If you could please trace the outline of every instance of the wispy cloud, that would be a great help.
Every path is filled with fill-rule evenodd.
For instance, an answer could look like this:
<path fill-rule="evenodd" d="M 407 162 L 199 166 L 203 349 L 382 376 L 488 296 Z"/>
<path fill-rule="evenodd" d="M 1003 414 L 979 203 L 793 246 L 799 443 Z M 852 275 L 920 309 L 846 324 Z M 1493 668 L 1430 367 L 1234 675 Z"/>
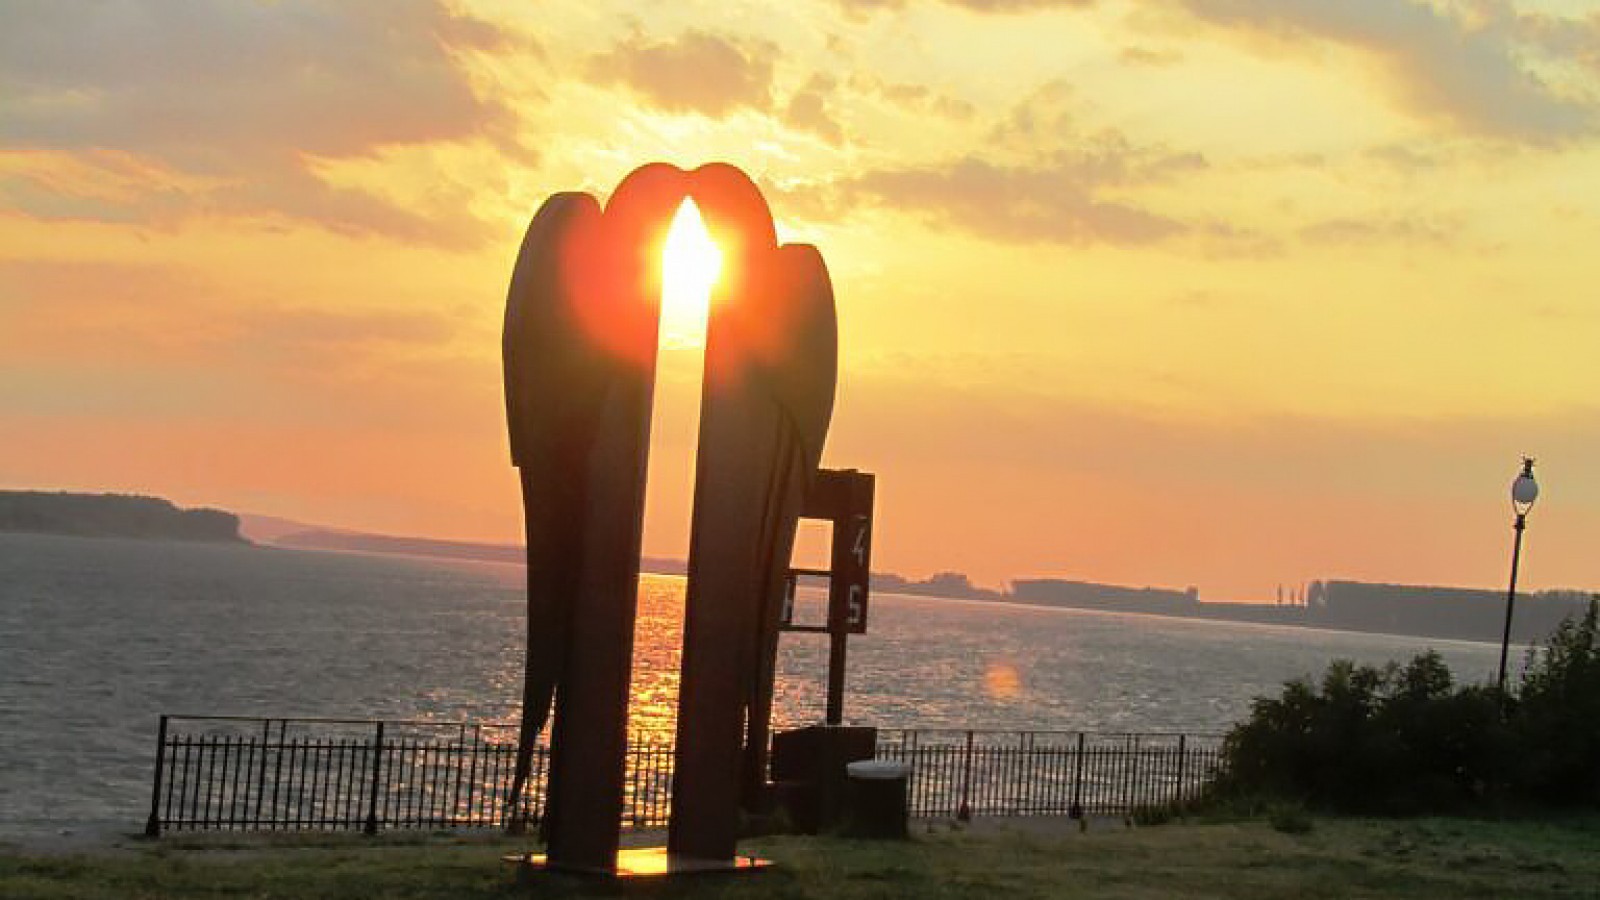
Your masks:
<path fill-rule="evenodd" d="M 394 234 L 416 240 L 451 233 L 384 198 L 330 184 L 315 173 L 316 161 L 364 158 L 389 147 L 483 138 L 513 148 L 515 118 L 506 107 L 474 91 L 458 55 L 501 47 L 500 33 L 480 22 L 456 16 L 433 0 L 365 0 L 336 4 L 291 0 L 269 4 L 209 1 L 175 4 L 147 0 L 114 4 L 20 0 L 0 11 L 0 147 L 57 154 L 94 168 L 120 157 L 175 176 L 116 206 L 149 214 L 266 215 L 313 221 L 340 230 Z M 8 194 L 25 212 L 119 219 L 125 214 L 84 201 L 85 178 L 74 189 L 33 175 L 14 176 Z"/>
<path fill-rule="evenodd" d="M 322 308 L 304 300 L 300 304 L 251 302 L 241 299 L 239 288 L 220 285 L 205 276 L 177 266 L 156 264 L 23 261 L 2 261 L 0 273 L 0 354 L 13 362 L 32 359 L 56 363 L 71 360 L 124 364 L 142 369 L 216 367 L 252 360 L 279 373 L 325 374 L 349 367 L 444 347 L 462 331 L 463 323 L 454 316 L 432 310 Z"/>
<path fill-rule="evenodd" d="M 1532 142 L 1559 141 L 1593 133 L 1600 121 L 1592 102 L 1562 93 L 1529 68 L 1518 49 L 1521 28 L 1515 18 L 1493 15 L 1468 18 L 1436 4 L 1409 0 L 1182 0 L 1184 7 L 1195 17 L 1227 28 L 1277 39 L 1319 41 L 1346 46 L 1367 55 L 1387 78 L 1397 103 L 1414 115 L 1472 134 Z M 1558 41 L 1554 28 L 1546 47 L 1583 53 L 1583 44 L 1562 32 Z"/>
<path fill-rule="evenodd" d="M 948 5 L 980 13 L 992 14 L 1021 13 L 1054 8 L 1075 7 L 1089 7 L 1097 4 L 1100 0 L 937 0 Z M 910 0 L 836 0 L 847 10 L 856 13 L 868 13 L 883 10 L 899 10 L 911 5 Z"/>
<path fill-rule="evenodd" d="M 792 127 L 814 133 L 833 144 L 841 143 L 844 137 L 843 129 L 831 109 L 832 96 L 838 84 L 833 78 L 825 74 L 816 73 L 790 98 L 783 120 Z"/>
<path fill-rule="evenodd" d="M 983 148 L 937 163 L 875 168 L 842 184 L 845 197 L 860 197 L 919 215 L 935 224 L 1006 242 L 1149 244 L 1193 231 L 1193 225 L 1143 206 L 1125 196 L 1127 189 L 1162 182 L 1208 166 L 1199 154 L 1141 145 L 1114 129 L 1084 131 L 1074 116 L 1073 91 L 1063 82 L 1049 82 L 1015 104 L 984 135 Z"/>
<path fill-rule="evenodd" d="M 1462 230 L 1461 223 L 1440 216 L 1412 215 L 1374 215 L 1370 216 L 1347 216 L 1324 219 L 1305 226 L 1300 231 L 1300 237 L 1308 242 L 1322 244 L 1406 245 L 1411 244 L 1445 245 L 1456 239 Z"/>
<path fill-rule="evenodd" d="M 753 47 L 707 31 L 688 31 L 668 41 L 651 41 L 637 32 L 605 52 L 590 58 L 589 76 L 604 84 L 623 84 L 661 111 L 720 117 L 742 107 L 765 111 L 771 106 L 774 48 L 768 45 Z"/>
<path fill-rule="evenodd" d="M 1151 243 L 1186 232 L 1189 228 L 1182 222 L 1120 201 L 1097 197 L 1093 183 L 1072 167 L 1000 166 L 970 155 L 937 167 L 874 170 L 847 184 L 847 190 L 922 216 L 936 224 L 1003 241 L 1068 243 Z"/>

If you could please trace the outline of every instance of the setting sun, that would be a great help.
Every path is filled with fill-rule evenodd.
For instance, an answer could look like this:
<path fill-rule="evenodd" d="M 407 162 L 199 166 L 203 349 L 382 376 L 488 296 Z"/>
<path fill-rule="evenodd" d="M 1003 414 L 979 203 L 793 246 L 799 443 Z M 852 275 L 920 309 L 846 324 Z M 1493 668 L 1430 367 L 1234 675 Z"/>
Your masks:
<path fill-rule="evenodd" d="M 663 280 L 661 322 L 663 340 L 670 346 L 703 346 L 712 289 L 721 271 L 722 253 L 709 235 L 697 206 L 691 198 L 685 198 L 673 218 L 663 248 Z"/>

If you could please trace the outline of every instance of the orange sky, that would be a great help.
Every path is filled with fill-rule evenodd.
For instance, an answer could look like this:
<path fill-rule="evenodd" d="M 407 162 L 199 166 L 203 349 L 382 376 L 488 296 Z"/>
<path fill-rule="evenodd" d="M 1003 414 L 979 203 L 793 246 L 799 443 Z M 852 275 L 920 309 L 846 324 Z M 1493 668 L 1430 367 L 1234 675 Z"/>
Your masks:
<path fill-rule="evenodd" d="M 40 0 L 0 10 L 0 487 L 132 491 L 358 529 L 470 539 L 516 540 L 520 516 L 501 412 L 498 333 L 509 269 L 527 218 L 553 190 L 608 191 L 639 162 L 729 160 L 763 184 L 786 239 L 817 243 L 834 276 L 841 327 L 841 388 L 824 463 L 879 473 L 878 567 L 915 576 L 956 568 L 987 584 L 1045 575 L 1199 588 L 1204 599 L 1270 599 L 1276 586 L 1325 577 L 1499 586 L 1509 563 L 1509 487 L 1520 453 L 1537 454 L 1544 493 L 1529 522 L 1524 585 L 1600 588 L 1600 16 L 1588 0 L 1173 0 L 827 0 L 763 3 L 248 2 L 77 4 Z M 659 485 L 646 552 L 682 554 L 688 485 Z"/>

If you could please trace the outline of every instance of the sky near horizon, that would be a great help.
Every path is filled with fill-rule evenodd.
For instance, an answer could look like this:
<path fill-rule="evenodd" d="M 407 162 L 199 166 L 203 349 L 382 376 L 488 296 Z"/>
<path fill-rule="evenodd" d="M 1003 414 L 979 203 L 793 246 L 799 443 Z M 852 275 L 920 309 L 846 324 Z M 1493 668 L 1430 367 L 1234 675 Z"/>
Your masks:
<path fill-rule="evenodd" d="M 833 276 L 840 321 L 840 386 L 824 464 L 878 473 L 876 567 L 916 577 L 952 568 L 984 584 L 1048 576 L 1201 589 L 1204 600 L 1271 600 L 1277 585 L 1331 577 L 1492 587 L 1505 583 L 1511 538 L 1508 490 L 1522 453 L 1536 456 L 1543 493 L 1526 532 L 1522 586 L 1600 588 L 1600 6 L 1588 0 L 1173 0 L 815 0 L 806 3 L 206 2 L 0 0 L 0 487 L 129 491 L 361 530 L 475 540 L 518 540 L 521 516 L 502 410 L 498 337 L 510 268 L 529 216 L 555 190 L 607 192 L 639 163 L 732 161 L 763 186 L 784 239 L 817 244 Z M 683 555 L 687 528 L 652 528 L 646 554 Z M 686 487 L 648 514 L 687 525 Z"/>

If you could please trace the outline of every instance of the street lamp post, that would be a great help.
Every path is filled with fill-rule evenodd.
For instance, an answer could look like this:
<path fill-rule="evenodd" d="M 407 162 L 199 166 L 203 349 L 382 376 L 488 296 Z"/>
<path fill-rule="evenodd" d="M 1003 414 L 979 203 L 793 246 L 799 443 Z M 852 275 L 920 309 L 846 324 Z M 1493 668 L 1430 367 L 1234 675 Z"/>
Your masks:
<path fill-rule="evenodd" d="M 1514 605 L 1521 543 L 1526 524 L 1526 517 L 1538 496 L 1539 488 L 1533 474 L 1534 458 L 1523 457 L 1521 472 L 1514 481 L 1511 488 L 1512 505 L 1515 513 L 1514 528 L 1515 536 L 1499 666 L 1498 685 L 1502 695 L 1505 690 L 1507 659 Z"/>

